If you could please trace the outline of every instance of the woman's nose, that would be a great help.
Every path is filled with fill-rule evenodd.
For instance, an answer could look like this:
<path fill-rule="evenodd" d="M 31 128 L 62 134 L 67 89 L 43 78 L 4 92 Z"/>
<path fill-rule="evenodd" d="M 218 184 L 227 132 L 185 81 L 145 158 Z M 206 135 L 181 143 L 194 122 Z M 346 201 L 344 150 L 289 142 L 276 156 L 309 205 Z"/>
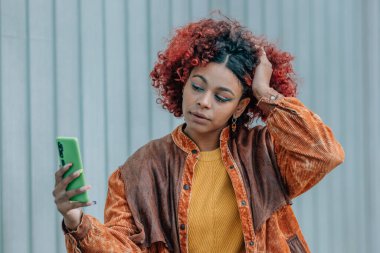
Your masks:
<path fill-rule="evenodd" d="M 211 106 L 211 104 L 212 94 L 208 92 L 201 94 L 198 98 L 197 104 L 202 108 L 210 108 Z"/>

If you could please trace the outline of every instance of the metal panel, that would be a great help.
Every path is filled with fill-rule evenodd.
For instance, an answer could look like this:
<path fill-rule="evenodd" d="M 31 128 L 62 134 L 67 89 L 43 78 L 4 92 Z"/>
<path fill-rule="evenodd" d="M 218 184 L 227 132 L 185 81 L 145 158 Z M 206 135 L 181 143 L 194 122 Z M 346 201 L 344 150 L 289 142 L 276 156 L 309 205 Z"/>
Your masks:
<path fill-rule="evenodd" d="M 54 45 L 54 88 L 55 86 L 54 101 L 55 112 L 54 119 L 56 128 L 55 133 L 51 138 L 58 136 L 78 136 L 81 146 L 82 141 L 81 124 L 82 113 L 81 104 L 81 88 L 80 83 L 81 75 L 80 56 L 80 42 L 79 15 L 77 5 L 77 1 L 73 0 L 67 1 L 54 1 L 54 34 L 53 39 Z M 55 221 L 56 229 L 57 252 L 65 252 L 64 242 L 60 225 L 62 217 L 57 211 L 56 222 Z M 57 162 L 55 162 L 53 168 L 49 168 L 55 170 L 57 166 Z M 51 149 L 56 150 L 56 146 L 52 146 Z M 54 161 L 58 160 L 54 156 Z"/>
<path fill-rule="evenodd" d="M 209 14 L 209 5 L 208 1 L 202 0 L 189 0 L 189 6 L 190 16 L 192 20 L 196 20 L 204 18 Z"/>
<path fill-rule="evenodd" d="M 336 169 L 316 186 L 295 200 L 293 207 L 312 252 L 377 252 L 377 231 L 380 221 L 376 211 L 380 209 L 380 173 L 376 158 L 379 153 L 380 101 L 379 71 L 380 67 L 380 3 L 376 0 L 320 1 L 282 0 L 162 0 L 83 0 L 50 1 L 46 0 L 0 0 L 0 117 L 1 121 L 0 130 L 0 252 L 65 252 L 62 232 L 60 227 L 61 217 L 56 210 L 51 194 L 54 182 L 54 172 L 57 167 L 55 141 L 57 135 L 79 136 L 88 181 L 93 187 L 89 195 L 98 201 L 98 205 L 85 210 L 102 221 L 108 176 L 137 149 L 149 141 L 167 134 L 182 121 L 162 109 L 155 101 L 156 97 L 148 76 L 157 58 L 157 52 L 164 49 L 175 28 L 208 15 L 210 11 L 219 9 L 225 14 L 240 21 L 257 35 L 263 35 L 295 56 L 294 66 L 299 77 L 299 97 L 304 104 L 319 115 L 332 130 L 345 149 L 346 155 L 345 163 Z"/>
<path fill-rule="evenodd" d="M 291 36 L 294 40 L 292 44 L 288 45 L 291 47 L 290 51 L 295 57 L 295 70 L 303 76 L 300 76 L 298 90 L 299 88 L 299 97 L 306 106 L 310 107 L 309 103 L 312 99 L 312 97 L 310 88 L 313 81 L 311 75 L 312 65 L 311 48 L 314 46 L 310 40 L 311 31 L 310 27 L 312 22 L 311 15 L 310 1 L 293 1 L 294 14 L 293 18 L 285 13 L 282 14 L 287 18 L 292 19 L 294 28 L 290 34 L 285 30 L 281 33 L 283 37 Z M 300 221 L 300 225 L 305 232 L 305 236 L 310 248 L 314 247 L 316 240 L 315 219 L 311 219 L 310 217 L 316 216 L 315 197 L 312 192 L 308 192 L 295 201 L 295 211 Z"/>
<path fill-rule="evenodd" d="M 132 0 L 128 2 L 128 9 L 126 14 L 128 18 L 128 42 L 129 46 L 128 55 L 129 74 L 128 79 L 129 90 L 130 94 L 128 98 L 130 108 L 128 117 L 130 118 L 129 124 L 130 134 L 129 139 L 130 147 L 129 151 L 133 152 L 150 140 L 152 136 L 151 129 L 152 122 L 151 117 L 151 112 L 148 106 L 153 98 L 151 93 L 151 89 L 148 84 L 148 61 L 149 57 L 148 44 L 148 37 L 149 25 L 147 16 L 149 15 L 149 5 L 147 0 Z"/>
<path fill-rule="evenodd" d="M 106 192 L 107 167 L 105 163 L 106 159 L 105 145 L 106 141 L 105 126 L 105 110 L 104 93 L 105 89 L 104 74 L 104 64 L 103 52 L 104 48 L 103 41 L 103 22 L 102 1 L 83 0 L 79 1 L 81 39 L 81 67 L 82 73 L 80 82 L 82 86 L 81 97 L 79 98 L 83 108 L 82 123 L 82 129 L 83 137 L 81 143 L 83 147 L 83 161 L 87 170 L 86 174 L 88 182 L 95 186 L 91 191 L 91 198 L 97 201 L 100 206 L 104 206 L 105 202 Z M 103 210 L 99 208 L 88 208 L 87 212 L 103 220 Z"/>
<path fill-rule="evenodd" d="M 4 173 L 2 168 L 4 168 L 3 157 L 3 132 L 2 127 L 3 129 L 3 124 L 0 123 L 0 192 L 0 245 L 0 252 L 4 252 L 4 239 L 3 241 L 4 235 L 4 216 L 3 212 L 4 206 L 3 187 L 3 177 Z M 2 14 L 2 5 L 0 1 L 0 36 L 1 34 L 0 41 L 0 98 L 2 101 L 3 80 L 3 76 L 2 72 L 3 70 L 2 65 L 3 61 L 2 52 L 3 48 L 2 47 L 2 22 L 3 24 L 1 12 Z M 2 115 L 3 105 L 0 100 L 0 117 L 1 121 L 3 119 Z"/>
<path fill-rule="evenodd" d="M 380 5 L 379 1 L 373 0 L 364 1 L 363 10 L 363 29 L 365 41 L 363 56 L 363 93 L 365 122 L 364 127 L 364 139 L 365 143 L 364 150 L 364 163 L 366 171 L 365 176 L 366 187 L 365 189 L 366 195 L 367 235 L 373 238 L 368 240 L 368 251 L 373 252 L 378 251 L 378 234 L 378 230 L 380 222 L 379 214 L 380 204 L 380 188 L 379 184 L 380 180 L 380 167 L 378 162 L 378 158 L 380 153 L 380 136 L 379 132 L 380 126 L 380 114 L 379 110 L 380 106 L 379 98 L 380 90 L 379 84 L 380 76 L 379 69 L 380 71 L 380 20 L 379 16 L 380 12 Z M 377 235 L 377 240 L 372 236 Z"/>
<path fill-rule="evenodd" d="M 351 116 L 347 113 L 342 113 L 342 124 L 344 128 L 342 144 L 345 148 L 346 156 L 342 177 L 342 186 L 343 196 L 341 201 L 345 204 L 340 205 L 344 208 L 342 215 L 343 225 L 341 228 L 344 233 L 344 244 L 346 252 L 369 252 L 364 244 L 360 245 L 355 241 L 364 242 L 365 238 L 365 234 L 363 224 L 365 224 L 364 215 L 359 209 L 362 201 L 360 186 L 360 181 L 364 177 L 360 174 L 363 166 L 355 162 L 359 160 L 359 144 L 360 138 L 358 134 L 358 128 L 356 123 L 363 120 L 361 113 L 356 113 L 362 104 L 359 100 L 354 103 L 352 103 L 354 97 L 357 97 L 359 91 L 355 88 L 359 82 L 359 72 L 357 67 L 359 63 L 355 54 L 360 48 L 360 36 L 355 31 L 357 29 L 355 20 L 360 20 L 360 17 L 357 17 L 357 8 L 354 1 L 349 1 L 348 5 L 343 10 L 342 16 L 346 23 L 346 28 L 343 32 L 342 37 L 345 46 L 342 51 L 341 61 L 344 67 L 342 74 L 342 83 L 346 84 L 346 88 L 341 90 L 344 100 L 342 106 L 351 112 L 355 117 Z M 350 138 L 355 133 L 356 138 Z M 354 231 L 364 231 L 360 233 Z M 353 240 L 356 236 L 358 240 Z M 351 217 L 357 217 L 354 219 Z"/>
<path fill-rule="evenodd" d="M 150 39 L 148 40 L 149 46 L 149 61 L 147 71 L 149 74 L 157 59 L 157 55 L 159 51 L 164 49 L 169 39 L 170 31 L 172 24 L 170 9 L 169 7 L 171 3 L 167 0 L 162 1 L 152 1 L 150 5 L 149 12 L 150 12 L 149 19 L 149 27 L 150 25 L 149 34 Z M 173 116 L 163 109 L 162 106 L 156 103 L 156 92 L 150 87 L 151 96 L 150 107 L 152 118 L 152 122 L 160 123 L 158 124 L 153 123 L 151 127 L 152 137 L 154 139 L 161 137 L 171 132 L 172 126 L 172 120 Z M 147 87 L 151 84 L 150 80 L 146 79 Z M 161 9 L 161 12 L 157 12 L 158 9 Z"/>
<path fill-rule="evenodd" d="M 314 31 L 314 36 L 309 40 L 312 45 L 312 51 L 310 56 L 312 60 L 309 68 L 314 70 L 309 72 L 312 81 L 314 82 L 300 85 L 300 89 L 306 89 L 310 86 L 310 93 L 312 96 L 309 102 L 311 109 L 325 119 L 326 117 L 323 113 L 327 110 L 326 103 L 326 92 L 325 87 L 327 80 L 327 75 L 325 60 L 326 45 L 325 32 L 327 25 L 325 15 L 325 1 L 314 1 L 311 6 L 311 30 Z M 314 221 L 308 231 L 304 229 L 306 239 L 308 240 L 312 249 L 315 248 L 315 252 L 329 252 L 330 246 L 328 243 L 330 236 L 325 231 L 329 230 L 329 222 L 327 217 L 329 216 L 328 203 L 327 198 L 328 194 L 327 181 L 328 177 L 321 182 L 311 191 L 303 196 L 306 200 L 311 194 L 314 199 L 314 209 L 315 211 L 313 216 L 305 217 L 305 221 L 310 220 Z M 314 232 L 314 238 L 308 236 L 308 234 Z M 303 220 L 299 220 L 302 226 Z"/>
<path fill-rule="evenodd" d="M 165 37 L 167 37 L 174 34 L 175 28 L 185 25 L 186 23 L 190 21 L 190 9 L 186 7 L 185 3 L 190 0 L 170 0 L 170 13 L 171 17 L 169 21 L 170 23 L 170 34 L 165 35 Z M 174 129 L 175 127 L 183 122 L 182 118 L 176 118 L 171 116 L 171 128 Z M 210 10 L 210 4 L 208 4 L 208 10 Z M 161 49 L 164 50 L 164 47 Z"/>
<path fill-rule="evenodd" d="M 29 54 L 27 45 L 25 42 L 28 36 L 27 17 L 27 4 L 23 1 L 8 1 L 1 4 L 2 44 L 2 88 L 1 107 L 2 111 L 1 115 L 2 145 L 2 186 L 3 204 L 2 217 L 3 241 L 2 250 L 5 252 L 26 252 L 31 246 L 31 218 L 30 211 L 31 203 L 30 199 L 31 195 L 31 173 L 30 169 L 31 155 L 30 150 L 31 146 L 30 139 L 30 99 L 29 95 L 30 85 L 28 66 L 29 62 Z"/>
<path fill-rule="evenodd" d="M 127 150 L 127 131 L 128 127 L 126 110 L 127 106 L 127 79 L 126 70 L 127 66 L 126 59 L 126 48 L 128 45 L 126 41 L 126 32 L 125 11 L 126 3 L 122 0 L 116 1 L 103 1 L 104 9 L 104 22 L 105 32 L 104 41 L 105 69 L 104 73 L 106 76 L 105 81 L 106 95 L 105 100 L 106 112 L 105 116 L 107 117 L 106 126 L 108 136 L 105 150 L 108 158 L 105 166 L 108 175 L 126 160 Z"/>
<path fill-rule="evenodd" d="M 30 123 L 29 134 L 31 145 L 29 150 L 31 157 L 29 166 L 31 187 L 29 212 L 31 218 L 29 222 L 31 227 L 30 243 L 32 252 L 54 252 L 56 248 L 55 226 L 51 225 L 55 223 L 56 213 L 56 208 L 51 205 L 42 205 L 39 203 L 47 203 L 51 202 L 51 190 L 54 185 L 54 180 L 51 180 L 53 175 L 53 158 L 56 154 L 55 150 L 51 148 L 54 143 L 53 135 L 55 130 L 54 119 L 53 94 L 54 92 L 52 83 L 54 74 L 52 61 L 53 47 L 51 41 L 53 28 L 52 27 L 52 6 L 51 1 L 45 0 L 35 0 L 32 5 L 29 4 L 28 26 L 29 34 L 28 42 L 29 62 L 29 91 L 30 103 L 28 112 Z M 43 231 L 46 233 L 46 237 L 42 237 L 38 232 Z M 40 169 L 42 168 L 51 168 L 49 169 Z"/>
<path fill-rule="evenodd" d="M 262 34 L 264 29 L 263 14 L 263 1 L 255 0 L 257 1 L 248 1 L 248 5 L 249 13 L 247 20 L 247 25 L 254 34 L 260 35 Z"/>

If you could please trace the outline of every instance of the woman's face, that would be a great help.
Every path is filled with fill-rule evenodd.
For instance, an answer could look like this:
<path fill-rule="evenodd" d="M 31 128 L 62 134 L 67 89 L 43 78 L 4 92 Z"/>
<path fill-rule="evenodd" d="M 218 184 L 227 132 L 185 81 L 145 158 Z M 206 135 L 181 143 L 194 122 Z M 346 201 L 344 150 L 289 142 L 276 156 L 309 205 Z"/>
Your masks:
<path fill-rule="evenodd" d="M 201 134 L 219 131 L 226 126 L 231 116 L 239 117 L 249 102 L 249 98 L 241 99 L 243 89 L 237 77 L 223 64 L 210 62 L 204 67 L 197 67 L 192 70 L 183 90 L 183 99 L 182 108 L 185 121 L 187 125 L 185 131 Z"/>

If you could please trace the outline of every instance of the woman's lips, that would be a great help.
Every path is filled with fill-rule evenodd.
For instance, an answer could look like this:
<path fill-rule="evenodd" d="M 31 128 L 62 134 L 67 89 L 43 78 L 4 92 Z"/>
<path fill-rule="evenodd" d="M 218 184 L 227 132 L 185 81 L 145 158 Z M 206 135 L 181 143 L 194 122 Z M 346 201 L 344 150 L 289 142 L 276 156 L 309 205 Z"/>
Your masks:
<path fill-rule="evenodd" d="M 195 112 L 189 112 L 195 116 L 200 117 L 198 118 L 202 118 L 208 120 L 208 118 L 203 114 Z"/>
<path fill-rule="evenodd" d="M 205 115 L 198 113 L 194 112 L 190 112 L 190 114 L 194 117 L 192 117 L 195 122 L 200 123 L 205 123 L 209 121 L 210 121 Z"/>

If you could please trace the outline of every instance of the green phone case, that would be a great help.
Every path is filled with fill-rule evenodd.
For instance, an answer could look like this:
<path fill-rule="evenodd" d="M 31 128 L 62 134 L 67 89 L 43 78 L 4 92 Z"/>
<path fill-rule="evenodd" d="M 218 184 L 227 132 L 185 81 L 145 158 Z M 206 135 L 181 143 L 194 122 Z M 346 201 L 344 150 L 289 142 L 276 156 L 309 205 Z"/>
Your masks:
<path fill-rule="evenodd" d="M 83 166 L 80 153 L 79 144 L 77 138 L 73 137 L 57 137 L 56 139 L 58 147 L 58 151 L 59 161 L 62 167 L 69 163 L 72 163 L 72 166 L 70 168 L 63 176 L 65 178 L 76 171 L 81 169 L 81 175 L 73 180 L 73 181 L 69 183 L 66 189 L 67 191 L 77 189 L 81 187 L 86 185 L 86 183 L 83 171 Z M 87 192 L 85 192 L 74 196 L 69 199 L 72 201 L 85 202 L 89 202 L 89 198 Z"/>

